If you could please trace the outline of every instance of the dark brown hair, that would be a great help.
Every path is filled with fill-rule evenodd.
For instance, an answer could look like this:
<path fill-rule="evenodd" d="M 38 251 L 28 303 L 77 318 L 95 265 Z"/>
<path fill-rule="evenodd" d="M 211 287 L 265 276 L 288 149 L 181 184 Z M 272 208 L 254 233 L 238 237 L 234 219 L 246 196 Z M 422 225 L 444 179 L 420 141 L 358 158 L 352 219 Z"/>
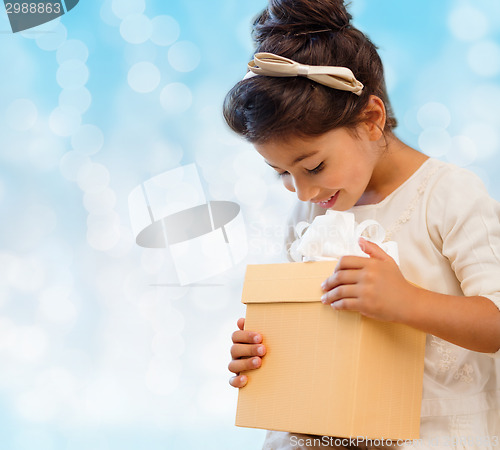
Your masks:
<path fill-rule="evenodd" d="M 226 96 L 223 109 L 224 118 L 231 128 L 251 142 L 257 143 L 294 136 L 317 136 L 338 127 L 354 128 L 361 120 L 361 113 L 367 105 L 370 95 L 376 95 L 384 102 L 387 115 L 385 131 L 389 131 L 397 125 L 387 96 L 382 62 L 374 45 L 367 36 L 350 24 L 352 18 L 342 0 L 270 0 L 267 8 L 254 21 L 252 33 L 257 52 L 269 52 L 292 59 L 303 64 L 348 67 L 364 86 L 362 94 L 358 96 L 350 92 L 327 87 L 303 77 L 280 77 L 256 76 L 238 82 Z"/>

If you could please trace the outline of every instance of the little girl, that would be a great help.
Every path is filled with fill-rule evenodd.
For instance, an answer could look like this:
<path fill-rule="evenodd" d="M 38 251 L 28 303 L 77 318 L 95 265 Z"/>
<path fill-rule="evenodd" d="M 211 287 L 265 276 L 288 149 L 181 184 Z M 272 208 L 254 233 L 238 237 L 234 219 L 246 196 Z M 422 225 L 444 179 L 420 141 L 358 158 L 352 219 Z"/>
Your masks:
<path fill-rule="evenodd" d="M 489 197 L 480 180 L 467 170 L 430 158 L 400 141 L 393 133 L 396 124 L 386 92 L 382 64 L 375 47 L 365 35 L 350 24 L 351 17 L 340 0 L 270 0 L 269 5 L 256 19 L 252 33 L 258 49 L 247 74 L 227 95 L 224 106 L 225 119 L 232 129 L 252 142 L 267 164 L 278 172 L 286 188 L 296 193 L 299 201 L 292 215 L 291 225 L 303 220 L 310 222 L 328 209 L 353 212 L 358 223 L 366 219 L 375 219 L 386 229 L 388 240 L 398 241 L 400 255 L 400 267 L 376 245 L 361 238 L 360 246 L 371 258 L 348 256 L 341 258 L 334 272 L 323 283 L 325 307 L 355 311 L 378 320 L 404 323 L 427 333 L 420 441 L 400 448 L 447 449 L 451 448 L 492 449 L 500 446 L 500 348 L 500 205 Z M 259 330 L 244 330 L 244 319 L 240 319 L 233 340 L 229 370 L 237 374 L 229 381 L 232 386 L 242 388 L 248 379 L 239 372 L 258 368 L 266 352 Z M 265 449 L 309 448 L 301 435 L 269 431 L 264 445 Z"/>

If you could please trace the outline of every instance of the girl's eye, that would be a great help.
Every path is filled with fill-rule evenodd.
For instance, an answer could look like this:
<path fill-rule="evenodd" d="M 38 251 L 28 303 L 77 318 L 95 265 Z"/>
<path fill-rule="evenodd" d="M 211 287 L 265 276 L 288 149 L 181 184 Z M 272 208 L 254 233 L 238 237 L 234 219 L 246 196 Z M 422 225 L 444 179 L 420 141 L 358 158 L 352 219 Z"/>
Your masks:
<path fill-rule="evenodd" d="M 324 163 L 322 161 L 320 164 L 313 169 L 307 169 L 307 172 L 311 174 L 316 174 L 320 172 L 324 167 Z M 281 173 L 278 172 L 277 175 L 280 178 L 282 178 L 290 174 L 286 171 Z"/>
<path fill-rule="evenodd" d="M 324 163 L 322 161 L 318 166 L 313 169 L 307 171 L 311 174 L 316 174 L 320 172 L 324 167 Z"/>

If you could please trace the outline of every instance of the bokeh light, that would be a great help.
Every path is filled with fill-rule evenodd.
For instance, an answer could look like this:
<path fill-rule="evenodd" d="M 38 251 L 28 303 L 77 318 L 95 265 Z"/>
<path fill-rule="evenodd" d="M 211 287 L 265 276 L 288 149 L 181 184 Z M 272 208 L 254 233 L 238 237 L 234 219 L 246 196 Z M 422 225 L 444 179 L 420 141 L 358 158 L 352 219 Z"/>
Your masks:
<path fill-rule="evenodd" d="M 177 21 L 173 17 L 166 15 L 161 15 L 154 17 L 151 21 L 152 28 L 151 41 L 156 44 L 160 46 L 168 46 L 175 42 L 179 38 L 180 34 L 180 27 Z"/>
<path fill-rule="evenodd" d="M 151 36 L 152 32 L 152 28 L 151 21 L 145 15 L 141 14 L 136 14 L 132 15 L 128 15 L 121 23 L 120 28 L 120 33 L 123 38 L 128 42 L 132 44 L 140 44 L 146 42 Z"/>
<path fill-rule="evenodd" d="M 114 14 L 120 19 L 124 19 L 130 15 L 138 14 L 142 14 L 145 10 L 146 5 L 144 0 L 111 0 L 111 7 Z"/>
<path fill-rule="evenodd" d="M 68 59 L 63 61 L 60 65 L 56 76 L 58 84 L 64 89 L 75 89 L 83 87 L 86 84 L 89 77 L 89 72 L 85 62 L 78 59 Z"/>
<path fill-rule="evenodd" d="M 431 127 L 436 127 L 446 129 L 450 125 L 451 121 L 451 116 L 450 112 L 446 106 L 440 103 L 434 102 L 429 102 L 421 107 L 418 111 L 417 116 L 417 120 L 421 127 L 425 129 Z"/>
<path fill-rule="evenodd" d="M 464 128 L 463 135 L 470 139 L 474 142 L 478 158 L 487 159 L 493 156 L 500 147 L 500 135 L 498 127 L 494 126 L 495 125 L 477 121 L 479 122 L 468 123 Z"/>
<path fill-rule="evenodd" d="M 452 10 L 448 19 L 448 24 L 452 33 L 457 39 L 465 41 L 474 41 L 484 37 L 489 30 L 489 21 L 485 14 L 475 7 L 467 3 L 457 4 Z"/>
<path fill-rule="evenodd" d="M 163 88 L 160 94 L 160 101 L 161 105 L 166 112 L 173 115 L 182 113 L 189 109 L 192 103 L 193 97 L 190 89 L 184 83 L 170 83 Z"/>
<path fill-rule="evenodd" d="M 80 40 L 75 39 L 71 39 L 65 41 L 57 50 L 57 55 L 56 53 L 58 63 L 61 64 L 68 60 L 74 59 L 82 61 L 84 64 L 87 60 L 89 55 L 89 51 L 87 46 Z"/>
<path fill-rule="evenodd" d="M 59 165 L 60 170 L 63 176 L 67 179 L 72 181 L 76 181 L 78 179 L 78 175 L 83 166 L 90 165 L 91 162 L 88 156 L 84 155 L 79 152 L 75 151 L 70 151 L 65 153 L 61 159 Z"/>
<path fill-rule="evenodd" d="M 100 128 L 94 125 L 90 124 L 85 124 L 80 127 L 71 137 L 71 143 L 74 150 L 79 152 L 83 154 L 92 155 L 99 152 L 103 146 L 104 140 L 104 136 Z"/>
<path fill-rule="evenodd" d="M 76 180 L 80 188 L 86 193 L 99 193 L 108 186 L 110 179 L 110 175 L 108 169 L 104 165 L 97 163 L 89 163 L 89 164 L 82 165 L 78 171 Z"/>
<path fill-rule="evenodd" d="M 73 89 L 71 88 L 62 90 L 59 96 L 59 106 L 65 108 L 69 107 L 74 109 L 81 114 L 87 111 L 90 106 L 92 101 L 92 97 L 90 91 L 84 87 Z"/>
<path fill-rule="evenodd" d="M 486 77 L 490 77 L 498 75 L 500 72 L 500 46 L 495 42 L 487 40 L 488 41 L 483 41 L 473 45 L 468 52 L 467 58 L 470 68 L 479 75 Z"/>
<path fill-rule="evenodd" d="M 128 73 L 128 83 L 133 90 L 140 93 L 147 93 L 156 89 L 160 82 L 161 77 L 160 72 L 157 66 L 149 62 L 140 62 L 131 67 Z"/>
<path fill-rule="evenodd" d="M 428 155 L 434 157 L 441 157 L 447 154 L 451 147 L 451 137 L 446 129 L 437 127 L 429 127 L 420 133 L 418 141 L 419 148 Z"/>
<path fill-rule="evenodd" d="M 69 106 L 59 106 L 52 111 L 49 117 L 49 125 L 54 134 L 61 136 L 71 136 L 79 127 L 82 119 L 81 118 L 80 112 L 73 107 Z"/>
<path fill-rule="evenodd" d="M 180 72 L 189 72 L 194 70 L 199 64 L 201 59 L 201 55 L 199 49 L 194 43 L 187 41 L 179 41 L 171 46 L 168 51 L 168 61 L 174 69 Z"/>
<path fill-rule="evenodd" d="M 121 2 L 118 0 L 104 0 L 101 5 L 99 12 L 99 17 L 104 24 L 111 26 L 119 26 L 120 22 L 121 22 L 121 18 L 114 13 L 113 8 L 119 8 L 120 6 L 125 4 L 125 2 Z M 139 11 L 140 14 L 143 11 Z"/>
<path fill-rule="evenodd" d="M 43 50 L 48 51 L 52 51 L 56 50 L 62 46 L 65 41 L 67 37 L 67 31 L 66 27 L 59 22 L 50 32 L 41 34 L 36 38 L 36 42 L 38 46 Z"/>
<path fill-rule="evenodd" d="M 97 192 L 87 192 L 84 194 L 83 201 L 84 206 L 88 212 L 96 214 L 102 214 L 114 208 L 116 204 L 117 199 L 116 194 L 113 190 L 106 186 L 105 188 Z"/>
<path fill-rule="evenodd" d="M 452 145 L 453 151 L 447 154 L 447 159 L 451 162 L 457 165 L 465 167 L 475 162 L 477 155 L 477 149 L 474 141 L 466 136 L 459 135 L 454 137 L 453 137 L 451 145 Z"/>

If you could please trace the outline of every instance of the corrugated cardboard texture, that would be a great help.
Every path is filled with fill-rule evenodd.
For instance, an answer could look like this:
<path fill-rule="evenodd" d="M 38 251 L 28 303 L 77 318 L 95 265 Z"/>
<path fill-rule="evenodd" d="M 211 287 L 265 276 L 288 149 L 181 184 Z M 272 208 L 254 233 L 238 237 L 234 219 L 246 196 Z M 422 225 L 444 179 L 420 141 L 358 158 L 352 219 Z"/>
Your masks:
<path fill-rule="evenodd" d="M 247 305 L 245 328 L 262 333 L 267 352 L 259 369 L 246 372 L 249 380 L 247 386 L 239 390 L 236 425 L 241 426 L 330 436 L 396 439 L 416 439 L 419 433 L 425 341 L 424 333 L 401 324 L 385 323 L 366 318 L 355 312 L 336 311 L 320 302 L 321 291 L 320 284 L 334 269 L 335 261 L 260 265 L 248 266 L 243 289 L 243 300 Z"/>

